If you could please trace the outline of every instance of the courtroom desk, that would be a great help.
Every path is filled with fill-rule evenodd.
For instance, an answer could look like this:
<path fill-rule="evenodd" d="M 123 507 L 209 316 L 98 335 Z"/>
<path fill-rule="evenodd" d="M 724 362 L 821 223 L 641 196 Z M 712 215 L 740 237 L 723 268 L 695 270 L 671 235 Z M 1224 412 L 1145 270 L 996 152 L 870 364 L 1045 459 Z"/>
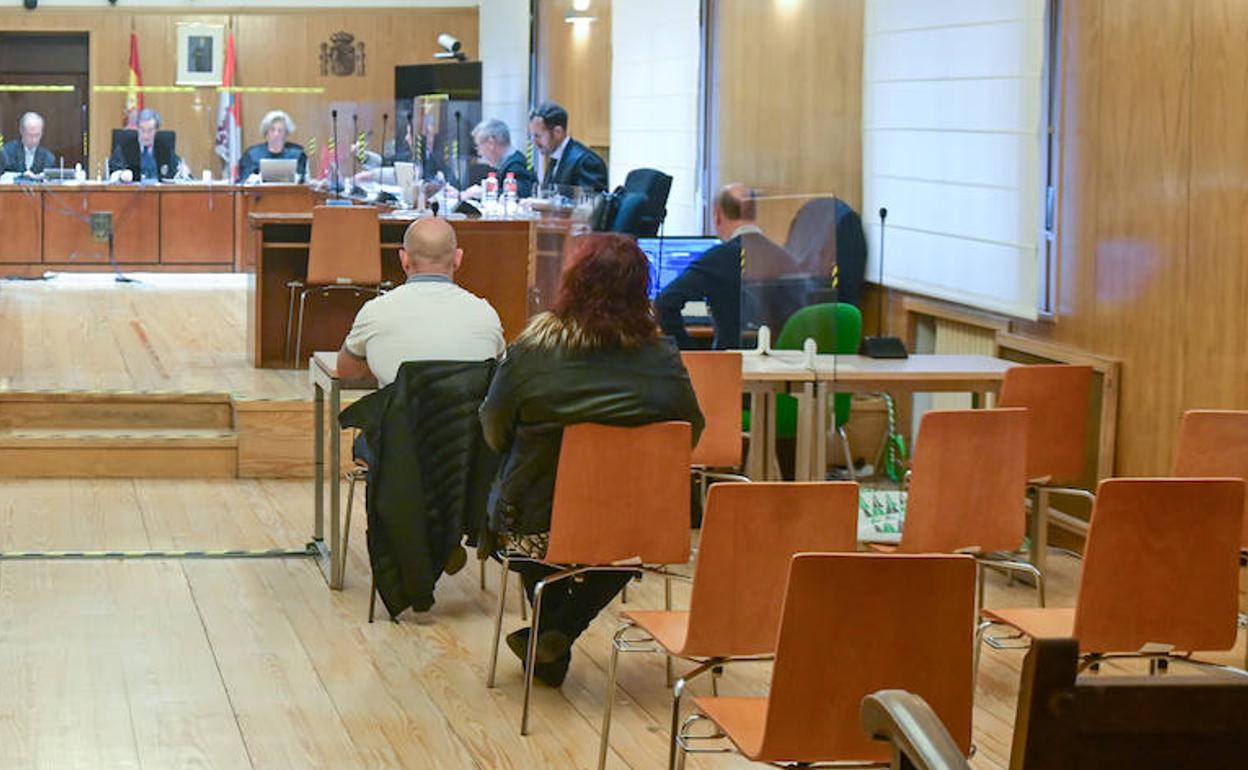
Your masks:
<path fill-rule="evenodd" d="M 235 250 L 235 187 L 223 185 L 186 185 L 160 187 L 160 264 L 217 265 L 226 270 L 233 269 Z"/>
<path fill-rule="evenodd" d="M 76 186 L 43 186 L 41 190 L 43 203 L 43 238 L 42 261 L 46 267 L 81 264 L 109 264 L 109 247 L 107 242 L 97 241 L 92 237 L 90 217 L 93 213 L 112 212 L 115 257 L 117 262 L 137 265 L 158 263 L 160 259 L 159 217 L 160 203 L 156 187 L 89 185 Z"/>
<path fill-rule="evenodd" d="M 38 190 L 26 186 L 6 185 L 0 188 L 0 263 L 32 263 L 41 262 L 43 221 L 42 212 L 42 197 Z"/>
<path fill-rule="evenodd" d="M 326 194 L 304 185 L 288 184 L 265 184 L 259 185 L 234 187 L 239 192 L 236 204 L 236 219 L 233 227 L 234 237 L 235 270 L 241 272 L 254 270 L 256 265 L 255 237 L 250 228 L 249 216 L 253 214 L 274 213 L 306 213 L 326 199 Z"/>
<path fill-rule="evenodd" d="M 454 278 L 459 285 L 490 302 L 499 315 L 507 341 L 511 341 L 522 331 L 530 315 L 537 311 L 533 298 L 554 296 L 554 284 L 537 289 L 533 253 L 535 223 L 528 220 L 451 220 L 465 257 Z M 254 214 L 249 217 L 258 258 L 253 278 L 249 281 L 248 338 L 254 366 L 278 368 L 296 365 L 285 358 L 286 327 L 290 303 L 288 281 L 305 279 L 311 233 L 312 214 Z M 311 351 L 339 349 L 359 308 L 373 295 L 334 290 L 328 296 L 308 295 L 302 349 L 290 358 L 301 364 L 307 361 Z M 397 252 L 411 217 L 386 213 L 381 219 L 383 277 L 398 286 L 405 281 Z"/>

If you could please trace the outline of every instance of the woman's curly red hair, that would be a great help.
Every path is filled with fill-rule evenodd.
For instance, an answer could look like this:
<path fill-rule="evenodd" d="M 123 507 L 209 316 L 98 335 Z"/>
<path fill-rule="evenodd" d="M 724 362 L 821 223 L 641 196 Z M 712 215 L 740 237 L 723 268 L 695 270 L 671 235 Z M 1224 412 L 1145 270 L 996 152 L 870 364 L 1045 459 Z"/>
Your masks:
<path fill-rule="evenodd" d="M 624 235 L 609 233 L 594 233 L 571 238 L 566 250 L 560 290 L 552 311 L 561 321 L 579 326 L 580 332 L 600 345 L 615 347 L 635 347 L 659 336 L 648 292 L 650 273 L 648 260 L 634 240 Z"/>

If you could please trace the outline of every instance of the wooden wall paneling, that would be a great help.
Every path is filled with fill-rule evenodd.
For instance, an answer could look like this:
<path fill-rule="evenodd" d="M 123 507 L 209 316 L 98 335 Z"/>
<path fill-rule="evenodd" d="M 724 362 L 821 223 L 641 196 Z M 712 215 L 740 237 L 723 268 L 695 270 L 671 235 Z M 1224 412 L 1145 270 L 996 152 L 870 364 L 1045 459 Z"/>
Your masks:
<path fill-rule="evenodd" d="M 595 22 L 571 24 L 564 19 L 571 6 L 571 0 L 542 0 L 539 10 L 539 25 L 537 53 L 537 101 L 556 101 L 569 111 L 569 131 L 575 138 L 592 147 L 609 149 L 610 137 L 611 55 L 611 0 L 595 0 L 590 9 L 596 18 Z M 525 141 L 513 140 L 520 147 Z"/>
<path fill-rule="evenodd" d="M 1194 45 L 1192 55 L 1190 237 L 1183 296 L 1177 300 L 1181 328 L 1185 331 L 1182 349 L 1183 393 L 1181 408 L 1248 408 L 1248 330 L 1243 321 L 1243 304 L 1248 294 L 1248 192 L 1244 178 L 1248 171 L 1248 5 L 1238 0 L 1208 0 L 1192 4 Z M 1178 413 L 1172 413 L 1171 422 L 1177 424 Z"/>
<path fill-rule="evenodd" d="M 786 4 L 753 0 L 719 0 L 715 5 L 715 53 L 712 121 L 716 134 L 712 162 L 712 183 L 743 182 L 762 191 L 764 195 L 787 195 L 834 192 L 856 209 L 861 208 L 863 0 L 822 0 L 816 3 Z M 770 237 L 783 243 L 792 217 L 804 200 L 780 200 L 760 203 L 760 224 Z"/>

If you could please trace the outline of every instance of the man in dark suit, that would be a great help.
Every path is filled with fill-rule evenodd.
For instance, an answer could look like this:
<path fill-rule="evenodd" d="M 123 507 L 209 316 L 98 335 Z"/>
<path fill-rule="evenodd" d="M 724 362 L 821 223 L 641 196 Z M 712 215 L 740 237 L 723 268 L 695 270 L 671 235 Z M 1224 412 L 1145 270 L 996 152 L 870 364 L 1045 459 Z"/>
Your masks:
<path fill-rule="evenodd" d="M 673 337 L 681 349 L 697 347 L 686 330 L 681 312 L 686 302 L 703 300 L 707 303 L 715 329 L 713 345 L 715 349 L 740 348 L 743 330 L 756 331 L 759 325 L 768 325 L 776 335 L 789 314 L 800 308 L 802 303 L 789 301 L 791 292 L 777 290 L 776 285 L 798 272 L 796 264 L 783 248 L 766 238 L 756 224 L 756 204 L 751 191 L 740 183 L 723 187 L 714 200 L 714 217 L 716 233 L 723 242 L 707 251 L 666 287 L 654 301 L 663 332 Z"/>
<path fill-rule="evenodd" d="M 137 116 L 137 131 L 121 131 L 121 138 L 116 143 L 108 162 L 110 181 L 130 182 L 135 181 L 159 181 L 172 178 L 181 171 L 186 173 L 186 167 L 175 151 L 175 135 L 167 130 L 158 132 L 161 122 L 159 113 L 151 109 L 143 109 Z"/>
<path fill-rule="evenodd" d="M 502 120 L 491 118 L 481 122 L 472 131 L 471 135 L 476 147 L 478 155 L 495 171 L 499 184 L 499 195 L 503 193 L 503 185 L 508 173 L 514 174 L 517 185 L 517 194 L 520 199 L 531 196 L 534 178 L 524 154 L 512 147 L 509 128 Z M 466 197 L 480 197 L 480 185 L 475 185 L 464 192 Z"/>
<path fill-rule="evenodd" d="M 19 119 L 19 128 L 20 140 L 12 140 L 4 144 L 2 149 L 3 161 L 2 171 L 33 176 L 39 175 L 47 168 L 54 166 L 56 161 L 52 152 L 40 145 L 44 128 L 44 118 L 35 112 L 27 112 Z"/>
<path fill-rule="evenodd" d="M 606 191 L 608 183 L 607 167 L 603 159 L 586 146 L 568 136 L 568 112 L 558 104 L 547 102 L 530 112 L 529 130 L 534 144 L 545 156 L 545 171 L 541 181 L 543 185 L 555 184 L 577 186 L 597 192 Z"/>

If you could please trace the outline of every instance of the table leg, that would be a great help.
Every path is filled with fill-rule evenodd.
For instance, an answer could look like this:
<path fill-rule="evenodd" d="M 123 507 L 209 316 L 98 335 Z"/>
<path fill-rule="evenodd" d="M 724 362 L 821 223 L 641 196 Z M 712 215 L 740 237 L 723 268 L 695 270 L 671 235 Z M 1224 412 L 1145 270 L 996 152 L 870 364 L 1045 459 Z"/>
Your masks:
<path fill-rule="evenodd" d="M 313 541 L 319 545 L 324 539 L 324 404 L 324 392 L 320 384 L 316 382 L 314 389 L 314 475 L 315 482 L 314 495 L 314 526 Z"/>
<path fill-rule="evenodd" d="M 784 480 L 780 467 L 776 443 L 777 433 L 776 421 L 777 413 L 777 391 L 769 388 L 764 397 L 766 404 L 765 420 L 766 432 L 764 437 L 765 461 L 763 480 Z"/>
<path fill-rule="evenodd" d="M 828 407 L 831 389 L 831 384 L 817 381 L 814 385 L 814 413 L 813 418 L 816 429 L 814 440 L 814 450 L 813 454 L 814 470 L 813 480 L 822 481 L 826 479 L 828 464 L 827 452 L 828 420 L 829 411 Z"/>
<path fill-rule="evenodd" d="M 1042 574 L 1046 571 L 1048 539 L 1048 517 L 1050 497 L 1049 490 L 1043 486 L 1038 486 L 1036 490 L 1035 505 L 1031 519 L 1029 560 Z"/>
<path fill-rule="evenodd" d="M 342 560 L 340 556 L 341 538 L 340 506 L 341 488 L 341 430 L 338 423 L 338 416 L 341 410 L 341 391 L 336 380 L 331 388 L 329 405 L 330 413 L 329 425 L 330 437 L 330 467 L 329 471 L 330 487 L 330 585 L 330 589 L 339 590 L 343 587 Z"/>
<path fill-rule="evenodd" d="M 817 479 L 815 464 L 815 445 L 818 440 L 817 422 L 814 415 L 814 384 L 810 382 L 802 382 L 799 391 L 793 394 L 797 401 L 797 424 L 795 440 L 795 481 L 807 481 Z"/>
<path fill-rule="evenodd" d="M 747 432 L 748 442 L 748 448 L 744 470 L 746 476 L 755 481 L 763 479 L 763 473 L 766 412 L 765 403 L 765 396 L 761 390 L 751 388 L 747 391 L 750 398 L 750 409 L 751 415 L 750 426 Z"/>

